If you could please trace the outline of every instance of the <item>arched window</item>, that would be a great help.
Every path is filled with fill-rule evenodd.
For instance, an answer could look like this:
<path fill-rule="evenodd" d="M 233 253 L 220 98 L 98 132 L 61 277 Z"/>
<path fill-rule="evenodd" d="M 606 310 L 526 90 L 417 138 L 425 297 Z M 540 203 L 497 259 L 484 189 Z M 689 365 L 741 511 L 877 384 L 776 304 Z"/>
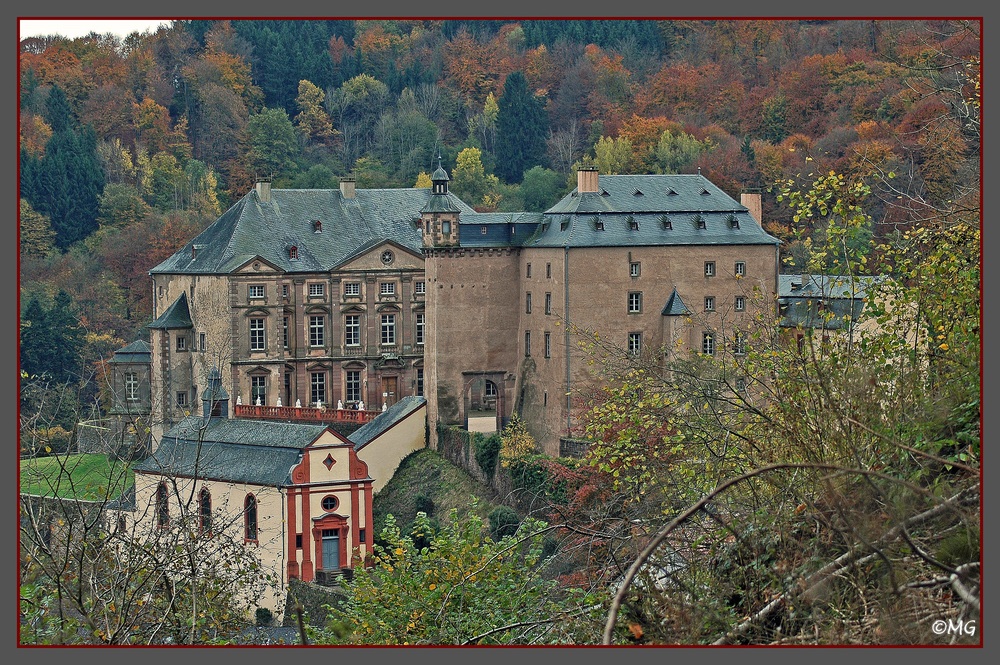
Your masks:
<path fill-rule="evenodd" d="M 257 501 L 253 494 L 248 494 L 245 500 L 244 511 L 245 540 L 256 541 L 258 537 L 258 528 Z"/>
<path fill-rule="evenodd" d="M 212 516 L 211 497 L 210 492 L 204 488 L 200 491 L 199 498 L 199 507 L 200 529 L 203 534 L 207 534 L 211 532 L 211 520 Z"/>
<path fill-rule="evenodd" d="M 169 521 L 168 493 L 166 484 L 162 482 L 157 486 L 155 504 L 157 525 L 160 527 L 166 527 Z"/>

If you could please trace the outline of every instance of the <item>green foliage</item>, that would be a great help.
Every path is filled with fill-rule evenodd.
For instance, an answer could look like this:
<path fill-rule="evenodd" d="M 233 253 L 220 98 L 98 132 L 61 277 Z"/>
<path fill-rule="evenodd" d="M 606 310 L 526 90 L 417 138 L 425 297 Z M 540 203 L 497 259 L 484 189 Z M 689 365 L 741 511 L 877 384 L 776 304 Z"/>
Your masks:
<path fill-rule="evenodd" d="M 521 520 L 517 513 L 513 509 L 508 506 L 502 505 L 491 511 L 489 515 L 490 533 L 494 540 L 498 541 L 507 536 L 511 536 L 516 532 Z"/>
<path fill-rule="evenodd" d="M 502 95 L 498 101 L 496 155 L 496 175 L 506 183 L 520 183 L 527 169 L 543 164 L 545 157 L 545 142 L 548 132 L 548 123 L 542 100 L 529 91 L 527 80 L 522 72 L 516 71 L 507 76 Z"/>
<path fill-rule="evenodd" d="M 502 441 L 501 436 L 495 433 L 488 436 L 484 436 L 477 434 L 474 439 L 475 453 L 475 457 L 480 469 L 486 474 L 487 478 L 492 479 L 496 469 L 502 446 Z"/>
<path fill-rule="evenodd" d="M 339 638 L 332 627 L 315 631 L 312 641 L 319 644 L 428 645 L 556 643 L 564 639 L 565 613 L 574 606 L 573 595 L 558 592 L 555 583 L 542 577 L 545 524 L 532 519 L 525 520 L 515 534 L 496 541 L 484 532 L 483 521 L 472 513 L 460 518 L 455 510 L 446 526 L 435 534 L 428 548 L 416 549 L 411 538 L 403 535 L 390 517 L 382 534 L 382 547 L 377 545 L 369 567 L 357 569 L 347 588 L 348 600 L 332 611 L 334 621 L 350 628 L 348 639 Z M 431 530 L 425 517 L 415 523 L 414 534 Z"/>
<path fill-rule="evenodd" d="M 264 109 L 260 113 L 252 115 L 247 122 L 247 129 L 249 148 L 248 155 L 250 170 L 258 176 L 289 176 L 295 173 L 297 169 L 295 160 L 301 151 L 295 129 L 286 111 L 282 109 Z"/>

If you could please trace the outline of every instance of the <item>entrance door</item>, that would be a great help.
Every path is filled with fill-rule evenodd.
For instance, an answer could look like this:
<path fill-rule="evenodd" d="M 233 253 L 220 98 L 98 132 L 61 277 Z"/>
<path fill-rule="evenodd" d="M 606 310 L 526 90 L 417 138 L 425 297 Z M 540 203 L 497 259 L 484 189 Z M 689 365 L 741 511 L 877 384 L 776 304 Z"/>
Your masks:
<path fill-rule="evenodd" d="M 395 402 L 397 397 L 397 383 L 398 377 L 391 376 L 389 377 L 382 377 L 382 402 L 391 407 Z"/>
<path fill-rule="evenodd" d="M 327 571 L 340 570 L 340 554 L 339 529 L 324 529 L 321 534 L 322 540 L 322 568 Z"/>

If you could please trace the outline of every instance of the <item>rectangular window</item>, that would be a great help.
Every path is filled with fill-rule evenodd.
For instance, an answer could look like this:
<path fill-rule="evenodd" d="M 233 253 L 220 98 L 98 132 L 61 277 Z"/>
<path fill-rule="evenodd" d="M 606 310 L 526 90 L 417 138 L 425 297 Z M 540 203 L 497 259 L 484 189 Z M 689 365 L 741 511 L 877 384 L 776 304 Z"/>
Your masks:
<path fill-rule="evenodd" d="M 348 403 L 357 403 L 361 398 L 361 370 L 347 370 L 346 375 L 345 393 Z"/>
<path fill-rule="evenodd" d="M 360 529 L 359 530 L 359 540 L 360 544 L 367 544 L 366 531 L 366 529 L 362 528 Z"/>
<path fill-rule="evenodd" d="M 139 385 L 138 374 L 134 372 L 126 372 L 124 375 L 124 383 L 125 397 L 127 401 L 138 401 L 139 397 Z"/>
<path fill-rule="evenodd" d="M 527 262 L 526 267 L 526 276 L 527 278 L 531 278 L 532 274 L 532 264 Z"/>
<path fill-rule="evenodd" d="M 524 348 L 526 357 L 530 357 L 531 353 L 531 335 L 530 331 L 525 331 L 524 336 Z"/>
<path fill-rule="evenodd" d="M 735 355 L 746 355 L 746 339 L 744 333 L 740 331 L 737 331 L 734 336 L 733 351 Z"/>
<path fill-rule="evenodd" d="M 739 261 L 735 263 L 734 270 L 734 274 L 737 276 L 744 276 L 746 272 L 746 266 L 745 262 Z"/>
<path fill-rule="evenodd" d="M 451 235 L 451 220 L 444 220 L 441 225 L 442 235 Z"/>
<path fill-rule="evenodd" d="M 551 293 L 545 293 L 545 314 L 549 316 L 552 312 L 552 298 Z"/>
<path fill-rule="evenodd" d="M 345 346 L 360 346 L 360 315 L 350 314 L 345 316 Z"/>
<path fill-rule="evenodd" d="M 486 235 L 487 233 L 487 226 L 485 225 L 481 225 L 480 230 L 481 235 Z"/>
<path fill-rule="evenodd" d="M 282 287 L 282 294 L 283 298 L 288 298 L 289 294 L 289 288 L 287 284 L 283 284 Z"/>
<path fill-rule="evenodd" d="M 424 370 L 421 368 L 416 368 L 416 395 L 420 396 L 424 396 Z"/>
<path fill-rule="evenodd" d="M 745 311 L 745 296 L 735 296 L 734 307 L 735 311 Z"/>
<path fill-rule="evenodd" d="M 714 333 L 708 332 L 703 332 L 702 349 L 702 353 L 706 355 L 715 355 L 715 338 Z"/>
<path fill-rule="evenodd" d="M 188 403 L 188 395 L 187 391 L 178 391 L 176 394 L 176 405 L 179 407 L 185 407 Z"/>
<path fill-rule="evenodd" d="M 642 337 L 641 332 L 630 332 L 628 335 L 628 353 L 633 356 L 637 355 L 641 352 Z"/>
<path fill-rule="evenodd" d="M 264 285 L 248 285 L 248 297 L 251 299 L 263 299 L 265 296 L 265 289 Z"/>
<path fill-rule="evenodd" d="M 266 405 L 266 377 L 262 376 L 251 376 L 251 405 Z"/>
<path fill-rule="evenodd" d="M 310 375 L 310 403 L 317 406 L 322 403 L 326 403 L 326 376 L 325 372 L 312 372 Z"/>
<path fill-rule="evenodd" d="M 187 351 L 187 343 L 186 345 L 187 340 L 186 336 L 182 335 L 178 335 L 176 339 L 176 351 Z"/>
<path fill-rule="evenodd" d="M 207 347 L 206 340 L 206 333 L 202 332 L 199 335 L 199 352 L 205 352 Z"/>
<path fill-rule="evenodd" d="M 711 277 L 715 275 L 715 262 L 705 262 L 704 267 L 704 273 L 706 277 Z"/>
<path fill-rule="evenodd" d="M 642 292 L 628 292 L 628 313 L 638 313 L 642 311 Z"/>
<path fill-rule="evenodd" d="M 544 358 L 551 358 L 551 334 L 548 332 L 544 332 Z"/>
<path fill-rule="evenodd" d="M 525 297 L 525 312 L 530 314 L 532 309 L 532 297 L 530 292 L 526 292 Z"/>
<path fill-rule="evenodd" d="M 712 296 L 706 296 L 704 300 L 704 305 L 705 311 L 715 311 L 715 298 Z"/>
<path fill-rule="evenodd" d="M 311 315 L 309 318 L 309 334 L 310 346 L 315 347 L 321 347 L 325 345 L 325 315 Z"/>
<path fill-rule="evenodd" d="M 640 262 L 630 262 L 629 269 L 631 277 L 635 278 L 640 275 Z"/>
<path fill-rule="evenodd" d="M 421 313 L 417 313 L 415 316 L 415 343 L 418 345 L 424 345 L 425 314 Z"/>
<path fill-rule="evenodd" d="M 381 345 L 394 345 L 396 342 L 395 328 L 396 320 L 395 314 L 381 314 Z"/>
<path fill-rule="evenodd" d="M 322 283 L 310 283 L 308 286 L 308 293 L 309 297 L 322 297 L 325 292 L 325 285 Z"/>
<path fill-rule="evenodd" d="M 249 321 L 249 335 L 250 351 L 266 351 L 265 318 L 251 318 Z"/>
<path fill-rule="evenodd" d="M 422 295 L 426 294 L 426 281 L 418 281 L 414 283 L 414 294 L 418 295 Z"/>
<path fill-rule="evenodd" d="M 356 282 L 348 282 L 344 284 L 344 296 L 360 296 L 361 292 L 361 287 L 360 283 Z"/>
<path fill-rule="evenodd" d="M 285 316 L 282 321 L 282 342 L 283 348 L 287 349 L 289 345 L 288 339 L 289 323 L 289 317 Z"/>
<path fill-rule="evenodd" d="M 546 278 L 551 278 L 551 263 L 546 263 Z"/>
<path fill-rule="evenodd" d="M 385 296 L 395 296 L 395 282 L 381 282 L 380 285 L 380 295 Z"/>

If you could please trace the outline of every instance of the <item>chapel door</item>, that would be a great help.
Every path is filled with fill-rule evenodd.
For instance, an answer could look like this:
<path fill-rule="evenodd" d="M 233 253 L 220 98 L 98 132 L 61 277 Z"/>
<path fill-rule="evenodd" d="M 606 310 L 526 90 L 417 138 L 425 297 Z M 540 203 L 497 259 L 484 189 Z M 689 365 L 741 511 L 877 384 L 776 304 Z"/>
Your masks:
<path fill-rule="evenodd" d="M 339 529 L 324 529 L 321 534 L 322 540 L 322 551 L 323 555 L 322 568 L 327 571 L 340 570 L 340 554 Z"/>

